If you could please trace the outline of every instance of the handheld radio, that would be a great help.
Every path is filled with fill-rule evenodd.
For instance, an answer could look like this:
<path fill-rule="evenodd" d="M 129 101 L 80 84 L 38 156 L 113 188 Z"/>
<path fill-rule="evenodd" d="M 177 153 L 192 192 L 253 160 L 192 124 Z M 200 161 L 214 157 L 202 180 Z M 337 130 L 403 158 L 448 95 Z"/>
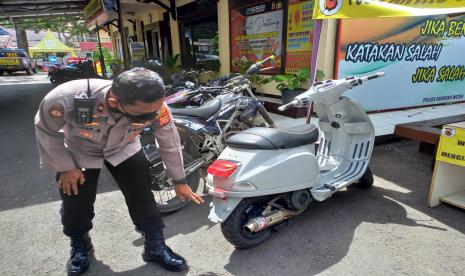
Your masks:
<path fill-rule="evenodd" d="M 90 88 L 89 78 L 87 78 L 87 92 L 83 92 L 75 96 L 74 100 L 74 104 L 76 115 L 76 119 L 79 124 L 87 124 L 92 123 L 93 119 L 93 112 L 97 101 L 96 97 L 92 95 Z"/>

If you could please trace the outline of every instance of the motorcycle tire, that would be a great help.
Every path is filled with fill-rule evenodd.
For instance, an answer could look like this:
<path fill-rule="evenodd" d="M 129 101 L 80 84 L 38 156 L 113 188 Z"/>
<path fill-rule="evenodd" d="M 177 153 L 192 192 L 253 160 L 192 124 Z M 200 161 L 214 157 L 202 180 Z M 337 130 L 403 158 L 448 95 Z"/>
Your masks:
<path fill-rule="evenodd" d="M 163 163 L 160 156 L 155 158 L 156 159 L 149 160 L 151 164 L 151 170 L 152 174 L 151 187 L 160 212 L 164 214 L 172 213 L 187 205 L 190 201 L 183 201 L 175 194 L 172 182 L 168 182 L 167 175 L 161 177 L 163 179 L 156 181 L 155 175 L 160 178 L 161 172 L 165 170 Z M 198 170 L 186 177 L 186 181 L 193 192 L 196 192 L 198 188 L 200 180 L 200 174 Z M 193 155 L 196 155 L 192 152 L 192 148 L 187 145 L 183 144 L 183 156 L 184 164 L 188 164 L 192 162 L 196 159 Z M 181 140 L 182 144 L 188 141 L 186 136 L 188 134 L 180 131 Z M 168 196 L 168 200 L 163 200 Z"/>
<path fill-rule="evenodd" d="M 33 73 L 33 71 L 31 67 L 28 67 L 26 70 L 26 74 L 28 75 L 32 75 Z"/>
<path fill-rule="evenodd" d="M 272 228 L 267 228 L 255 233 L 245 230 L 243 226 L 251 219 L 260 215 L 263 210 L 263 206 L 269 201 L 263 197 L 259 197 L 257 198 L 248 198 L 241 201 L 236 207 L 225 221 L 221 225 L 222 232 L 227 241 L 233 245 L 238 249 L 248 249 L 256 246 L 260 244 L 270 237 L 272 233 Z"/>
<path fill-rule="evenodd" d="M 52 77 L 51 75 L 49 79 L 52 84 L 58 84 L 57 80 L 52 74 Z"/>

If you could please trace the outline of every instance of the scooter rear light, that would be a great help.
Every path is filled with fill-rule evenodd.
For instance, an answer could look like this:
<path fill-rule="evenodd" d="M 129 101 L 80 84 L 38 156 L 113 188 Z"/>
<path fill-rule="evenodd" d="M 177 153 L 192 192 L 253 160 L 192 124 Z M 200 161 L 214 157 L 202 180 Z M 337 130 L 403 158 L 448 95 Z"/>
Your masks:
<path fill-rule="evenodd" d="M 224 160 L 216 160 L 210 165 L 208 169 L 208 173 L 216 177 L 223 178 L 229 178 L 235 172 L 238 167 L 238 164 L 230 161 Z"/>

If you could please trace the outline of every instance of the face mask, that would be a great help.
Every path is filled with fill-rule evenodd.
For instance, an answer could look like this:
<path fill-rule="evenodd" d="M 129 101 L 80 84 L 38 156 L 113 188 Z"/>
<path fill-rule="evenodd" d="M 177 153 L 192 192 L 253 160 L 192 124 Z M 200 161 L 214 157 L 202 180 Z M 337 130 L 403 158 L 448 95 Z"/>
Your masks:
<path fill-rule="evenodd" d="M 153 120 L 157 114 L 157 112 L 151 112 L 137 115 L 131 114 L 124 112 L 117 108 L 109 107 L 109 110 L 114 113 L 121 114 L 130 120 L 130 121 L 138 123 L 145 122 L 151 120 Z"/>
<path fill-rule="evenodd" d="M 151 113 L 147 113 L 135 115 L 126 113 L 123 113 L 123 115 L 133 122 L 143 122 L 151 120 L 153 120 L 157 114 L 157 112 L 149 112 Z"/>

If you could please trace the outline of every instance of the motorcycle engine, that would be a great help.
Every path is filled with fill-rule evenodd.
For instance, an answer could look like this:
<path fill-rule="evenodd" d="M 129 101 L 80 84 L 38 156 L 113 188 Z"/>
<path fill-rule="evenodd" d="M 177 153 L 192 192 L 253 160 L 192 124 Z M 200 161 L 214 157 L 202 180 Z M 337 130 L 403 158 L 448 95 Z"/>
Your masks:
<path fill-rule="evenodd" d="M 300 190 L 287 193 L 285 196 L 286 205 L 288 205 L 288 208 L 295 210 L 300 210 L 307 207 L 311 202 L 313 200 L 309 190 L 307 189 L 303 189 L 305 190 Z"/>

